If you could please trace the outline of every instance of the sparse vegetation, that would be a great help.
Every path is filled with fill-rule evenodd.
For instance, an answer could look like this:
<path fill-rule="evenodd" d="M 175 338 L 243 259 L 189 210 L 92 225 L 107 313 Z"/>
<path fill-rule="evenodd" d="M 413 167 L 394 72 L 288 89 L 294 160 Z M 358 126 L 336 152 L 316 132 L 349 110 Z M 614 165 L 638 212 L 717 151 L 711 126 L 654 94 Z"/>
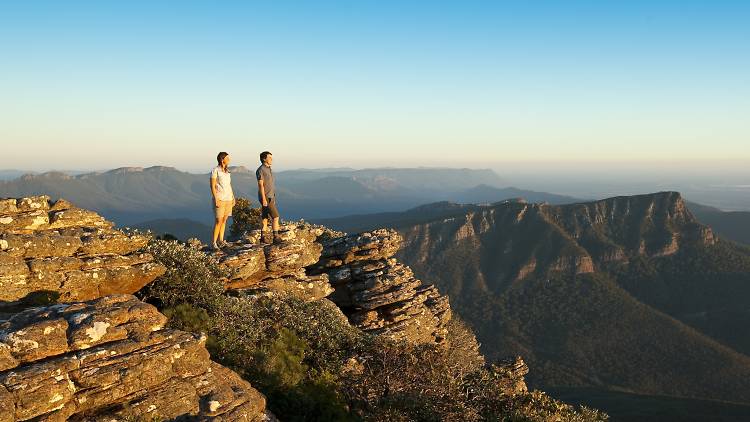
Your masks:
<path fill-rule="evenodd" d="M 169 271 L 143 292 L 143 297 L 160 306 L 174 328 L 208 333 L 208 346 L 213 359 L 236 371 L 267 396 L 269 408 L 284 421 L 453 421 L 492 420 L 527 421 L 563 420 L 586 421 L 606 421 L 606 415 L 583 408 L 576 409 L 536 392 L 513 396 L 505 394 L 498 382 L 499 372 L 485 366 L 474 337 L 464 325 L 457 321 L 450 325 L 450 346 L 415 346 L 370 336 L 352 327 L 334 304 L 326 300 L 307 302 L 293 297 L 279 296 L 232 297 L 224 295 L 220 279 L 224 275 L 213 259 L 195 248 L 181 243 L 153 240 L 147 250 L 169 267 Z"/>

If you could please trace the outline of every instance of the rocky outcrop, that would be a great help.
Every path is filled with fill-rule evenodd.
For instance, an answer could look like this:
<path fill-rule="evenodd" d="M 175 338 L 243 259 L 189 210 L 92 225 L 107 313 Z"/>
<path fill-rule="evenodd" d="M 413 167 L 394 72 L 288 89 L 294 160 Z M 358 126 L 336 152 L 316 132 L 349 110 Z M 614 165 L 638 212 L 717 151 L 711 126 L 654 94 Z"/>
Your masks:
<path fill-rule="evenodd" d="M 190 416 L 199 420 L 256 421 L 263 417 L 265 404 L 263 396 L 233 372 L 211 361 L 205 347 L 205 336 L 162 328 L 167 319 L 153 307 L 129 295 L 113 295 L 94 300 L 29 309 L 0 322 L 0 421 L 130 420 L 167 420 Z"/>
<path fill-rule="evenodd" d="M 304 268 L 319 261 L 323 246 L 316 240 L 326 231 L 321 227 L 305 224 L 293 224 L 284 226 L 280 233 L 281 242 L 272 244 L 262 244 L 259 231 L 250 232 L 238 241 L 231 244 L 217 255 L 219 262 L 229 270 L 230 274 L 226 284 L 228 289 L 241 292 L 255 294 L 262 292 L 279 292 L 296 295 L 307 300 L 316 300 L 324 298 L 333 292 L 326 274 L 310 276 Z"/>
<path fill-rule="evenodd" d="M 55 293 L 61 302 L 82 301 L 117 293 L 134 293 L 163 273 L 165 269 L 162 265 L 155 263 L 150 255 L 138 252 L 148 241 L 148 237 L 140 234 L 128 234 L 113 228 L 113 224 L 94 212 L 78 208 L 62 199 L 52 203 L 47 195 L 27 198 L 0 200 L 0 302 L 14 302 L 44 292 Z"/>
<path fill-rule="evenodd" d="M 410 268 L 392 257 L 401 246 L 402 238 L 396 231 L 383 229 L 361 234 L 346 236 L 342 234 L 333 235 L 321 241 L 323 248 L 320 261 L 309 268 L 311 273 L 327 275 L 335 290 L 330 299 L 340 307 L 354 325 L 366 331 L 416 343 L 441 342 L 445 339 L 447 323 L 451 316 L 451 312 L 447 297 L 440 294 L 434 286 L 424 284 L 416 278 Z"/>
<path fill-rule="evenodd" d="M 528 366 L 520 356 L 515 356 L 517 357 L 504 359 L 492 365 L 494 372 L 500 376 L 497 378 L 501 391 L 508 395 L 515 395 L 524 393 L 528 391 L 525 378 L 529 371 Z"/>
<path fill-rule="evenodd" d="M 440 294 L 434 286 L 427 286 L 415 277 L 410 268 L 397 261 L 393 256 L 400 249 L 402 238 L 393 230 L 382 230 L 349 236 L 326 228 L 305 223 L 284 225 L 280 233 L 282 242 L 268 245 L 261 243 L 259 231 L 250 232 L 217 254 L 218 261 L 230 270 L 230 276 L 226 283 L 229 290 L 254 295 L 264 292 L 290 294 L 309 300 L 318 300 L 328 296 L 347 316 L 352 324 L 368 332 L 419 343 L 444 341 L 445 326 L 451 315 L 448 298 Z"/>

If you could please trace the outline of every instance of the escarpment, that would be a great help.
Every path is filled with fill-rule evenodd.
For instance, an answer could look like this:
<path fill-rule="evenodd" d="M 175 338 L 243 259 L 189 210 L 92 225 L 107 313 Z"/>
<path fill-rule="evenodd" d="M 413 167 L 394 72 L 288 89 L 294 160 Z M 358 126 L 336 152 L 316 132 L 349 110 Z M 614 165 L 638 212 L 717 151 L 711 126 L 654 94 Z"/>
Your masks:
<path fill-rule="evenodd" d="M 688 209 L 683 198 L 676 192 L 662 192 L 653 194 L 613 198 L 592 202 L 557 206 L 516 202 L 497 204 L 451 218 L 407 226 L 400 229 L 407 241 L 399 256 L 412 264 L 440 267 L 440 263 L 431 262 L 435 256 L 456 257 L 466 255 L 464 259 L 475 267 L 485 268 L 494 282 L 510 283 L 534 275 L 543 276 L 552 272 L 576 274 L 594 273 L 611 265 L 626 264 L 634 257 L 658 257 L 674 255 L 684 248 L 695 246 L 711 246 L 717 241 L 710 228 L 699 223 Z M 486 283 L 479 288 L 486 289 L 487 277 L 472 277 Z"/>
<path fill-rule="evenodd" d="M 113 228 L 113 224 L 94 212 L 78 208 L 62 199 L 53 203 L 46 195 L 28 198 L 0 200 L 0 302 L 15 302 L 45 293 L 59 296 L 58 301 L 67 302 L 88 300 L 109 294 L 124 293 L 134 293 L 163 273 L 165 269 L 162 265 L 155 263 L 150 255 L 138 252 L 148 241 L 148 237 L 140 234 L 129 234 Z"/>

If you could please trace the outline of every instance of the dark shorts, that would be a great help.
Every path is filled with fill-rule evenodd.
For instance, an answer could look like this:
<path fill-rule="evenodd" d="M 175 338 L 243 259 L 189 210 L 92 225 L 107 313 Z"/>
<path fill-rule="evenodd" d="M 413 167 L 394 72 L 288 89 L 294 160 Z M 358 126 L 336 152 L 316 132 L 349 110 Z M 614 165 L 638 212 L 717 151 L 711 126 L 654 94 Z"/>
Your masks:
<path fill-rule="evenodd" d="M 268 199 L 268 206 L 262 206 L 261 211 L 261 215 L 262 219 L 279 218 L 279 214 L 275 198 Z"/>

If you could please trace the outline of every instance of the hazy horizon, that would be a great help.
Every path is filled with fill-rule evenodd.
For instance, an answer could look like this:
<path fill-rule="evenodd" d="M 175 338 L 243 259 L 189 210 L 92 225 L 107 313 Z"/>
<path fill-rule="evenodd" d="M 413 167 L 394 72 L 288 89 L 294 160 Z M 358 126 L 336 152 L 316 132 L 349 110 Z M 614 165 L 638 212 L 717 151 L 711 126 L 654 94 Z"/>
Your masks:
<path fill-rule="evenodd" d="M 287 168 L 279 166 L 277 171 L 355 169 L 420 168 L 425 169 L 454 168 L 484 169 L 494 171 L 500 178 L 499 187 L 513 187 L 575 197 L 582 199 L 601 199 L 614 196 L 641 194 L 663 191 L 680 191 L 688 200 L 730 211 L 750 211 L 750 168 L 741 165 L 731 166 L 716 169 L 703 163 L 693 163 L 686 169 L 681 169 L 681 163 L 638 163 L 621 163 L 617 165 L 606 163 L 584 166 L 568 163 L 563 166 L 542 162 L 529 163 L 508 163 L 496 164 L 485 167 L 455 166 L 396 166 L 376 165 L 361 167 L 313 168 Z M 140 166 L 120 166 L 112 168 L 86 169 L 40 169 L 37 173 L 49 171 L 60 171 L 71 174 L 107 171 L 123 167 L 140 167 L 145 168 L 165 165 L 152 163 Z M 22 170 L 0 169 L 0 181 L 17 178 Z M 187 169 L 168 165 L 186 173 L 200 174 L 209 172 L 209 166 L 203 169 Z M 252 169 L 257 165 L 235 161 L 232 165 L 245 166 Z"/>

